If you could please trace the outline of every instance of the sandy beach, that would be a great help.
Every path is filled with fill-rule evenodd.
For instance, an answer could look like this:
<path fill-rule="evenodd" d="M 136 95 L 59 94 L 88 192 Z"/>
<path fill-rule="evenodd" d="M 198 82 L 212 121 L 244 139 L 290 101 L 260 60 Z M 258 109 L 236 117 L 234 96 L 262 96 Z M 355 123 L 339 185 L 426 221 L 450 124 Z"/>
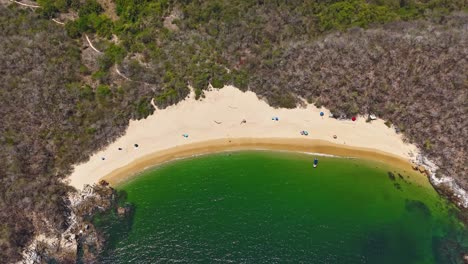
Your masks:
<path fill-rule="evenodd" d="M 403 142 L 402 136 L 386 126 L 383 120 L 378 119 L 367 123 L 364 117 L 358 117 L 356 121 L 329 118 L 329 110 L 311 105 L 293 109 L 276 109 L 271 107 L 252 92 L 243 92 L 231 86 L 227 86 L 221 89 L 214 89 L 205 93 L 206 97 L 201 100 L 195 100 L 193 93 L 182 102 L 162 110 L 156 109 L 154 114 L 143 120 L 131 121 L 125 135 L 90 157 L 89 161 L 75 166 L 74 171 L 69 178 L 71 185 L 78 189 L 82 189 L 84 184 L 96 183 L 101 179 L 106 179 L 113 185 L 150 166 L 174 159 L 200 154 L 223 151 L 253 149 L 282 150 L 329 154 L 350 157 L 357 157 L 384 162 L 404 168 L 411 168 L 409 163 L 418 152 L 414 145 Z M 307 136 L 300 134 L 304 130 L 308 132 Z M 271 119 L 278 116 L 278 121 Z M 322 117 L 319 112 L 325 112 Z"/>

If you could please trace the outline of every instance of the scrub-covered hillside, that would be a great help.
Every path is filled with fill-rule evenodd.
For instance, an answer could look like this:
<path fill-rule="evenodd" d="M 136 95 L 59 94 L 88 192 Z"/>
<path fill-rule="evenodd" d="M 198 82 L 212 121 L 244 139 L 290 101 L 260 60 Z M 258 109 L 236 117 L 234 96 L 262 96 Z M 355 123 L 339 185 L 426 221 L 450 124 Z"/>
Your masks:
<path fill-rule="evenodd" d="M 153 112 L 151 100 L 162 107 L 178 102 L 189 93 L 188 84 L 194 88 L 197 96 L 202 97 L 209 84 L 218 89 L 229 83 L 243 90 L 251 89 L 274 106 L 291 108 L 300 103 L 302 98 L 331 109 L 338 117 L 372 113 L 394 125 L 411 141 L 415 143 L 440 167 L 439 174 L 455 178 L 459 184 L 468 190 L 467 167 L 468 108 L 467 51 L 468 23 L 466 1 L 418 0 L 284 1 L 215 0 L 211 1 L 169 0 L 150 1 L 56 0 L 21 1 L 29 7 L 4 0 L 0 1 L 0 148 L 0 263 L 18 261 L 24 248 L 37 234 L 58 235 L 69 225 L 70 208 L 67 196 L 72 190 L 64 181 L 74 164 L 86 160 L 89 155 L 122 135 L 131 119 L 144 118 Z"/>

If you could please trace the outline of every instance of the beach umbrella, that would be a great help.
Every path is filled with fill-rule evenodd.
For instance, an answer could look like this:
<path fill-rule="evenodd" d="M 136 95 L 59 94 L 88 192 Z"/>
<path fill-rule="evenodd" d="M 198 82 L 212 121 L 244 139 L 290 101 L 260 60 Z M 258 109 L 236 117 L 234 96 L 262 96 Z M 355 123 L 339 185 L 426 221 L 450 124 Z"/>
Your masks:
<path fill-rule="evenodd" d="M 320 116 L 324 116 L 324 112 L 320 112 Z"/>
<path fill-rule="evenodd" d="M 356 117 L 353 116 L 352 119 L 352 121 L 356 121 Z"/>

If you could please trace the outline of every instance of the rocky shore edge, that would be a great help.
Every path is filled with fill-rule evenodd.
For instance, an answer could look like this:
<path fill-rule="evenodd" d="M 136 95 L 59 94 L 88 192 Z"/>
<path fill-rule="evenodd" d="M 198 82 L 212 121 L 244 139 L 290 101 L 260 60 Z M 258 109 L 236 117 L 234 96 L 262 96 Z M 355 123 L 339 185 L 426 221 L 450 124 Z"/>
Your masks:
<path fill-rule="evenodd" d="M 82 191 L 71 193 L 68 198 L 70 202 L 71 213 L 69 216 L 69 226 L 65 231 L 57 235 L 43 234 L 37 234 L 30 245 L 23 252 L 23 261 L 17 262 L 22 264 L 47 263 L 97 263 L 100 252 L 104 249 L 105 243 L 105 237 L 97 229 L 92 222 L 93 217 L 98 213 L 110 212 L 112 210 L 122 218 L 126 217 L 130 212 L 130 208 L 118 206 L 118 195 L 116 190 L 110 187 L 108 183 L 101 180 L 98 184 L 90 185 L 86 185 Z"/>
<path fill-rule="evenodd" d="M 442 196 L 446 197 L 448 199 L 458 207 L 462 210 L 468 210 L 468 193 L 461 186 L 457 184 L 454 178 L 447 176 L 437 174 L 438 166 L 433 162 L 423 155 L 419 154 L 412 159 L 413 169 L 418 171 L 426 175 L 436 191 Z"/>

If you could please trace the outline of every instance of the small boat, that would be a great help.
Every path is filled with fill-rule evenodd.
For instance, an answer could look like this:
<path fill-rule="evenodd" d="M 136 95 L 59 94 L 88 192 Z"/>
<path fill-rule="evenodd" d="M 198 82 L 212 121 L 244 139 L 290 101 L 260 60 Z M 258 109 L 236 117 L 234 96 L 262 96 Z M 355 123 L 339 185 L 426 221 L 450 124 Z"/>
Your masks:
<path fill-rule="evenodd" d="M 315 158 L 314 159 L 313 167 L 316 168 L 318 164 L 318 160 L 319 159 Z"/>

